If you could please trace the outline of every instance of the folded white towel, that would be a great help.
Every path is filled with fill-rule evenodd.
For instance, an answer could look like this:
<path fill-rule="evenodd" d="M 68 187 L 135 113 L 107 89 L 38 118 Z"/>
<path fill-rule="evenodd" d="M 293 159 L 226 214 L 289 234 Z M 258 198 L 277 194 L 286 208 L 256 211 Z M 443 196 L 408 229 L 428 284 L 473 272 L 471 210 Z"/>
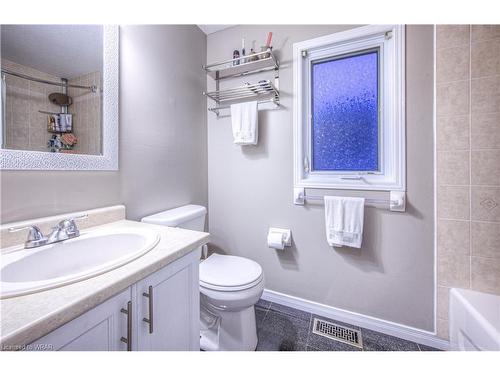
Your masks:
<path fill-rule="evenodd" d="M 251 101 L 253 102 L 248 102 L 231 105 L 231 115 L 233 136 L 235 144 L 244 145 L 256 145 L 258 141 L 258 116 L 257 101 Z"/>
<path fill-rule="evenodd" d="M 364 207 L 365 199 L 354 197 L 344 197 L 324 196 L 325 210 L 325 218 L 327 242 L 330 246 L 339 247 L 346 246 L 360 248 L 362 243 L 364 212 Z"/>

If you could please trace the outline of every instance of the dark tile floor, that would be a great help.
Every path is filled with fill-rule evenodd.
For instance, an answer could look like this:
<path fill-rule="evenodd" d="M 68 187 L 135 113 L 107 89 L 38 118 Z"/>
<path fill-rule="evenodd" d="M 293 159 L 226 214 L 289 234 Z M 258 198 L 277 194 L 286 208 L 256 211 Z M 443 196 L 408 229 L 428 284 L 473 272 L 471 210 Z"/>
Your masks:
<path fill-rule="evenodd" d="M 255 306 L 256 319 L 258 335 L 258 342 L 257 351 L 376 351 L 433 351 L 437 349 L 370 330 L 339 322 L 326 318 L 261 299 Z M 361 329 L 363 345 L 363 349 L 337 341 L 312 333 L 312 326 L 314 317 L 334 322 L 346 327 Z"/>

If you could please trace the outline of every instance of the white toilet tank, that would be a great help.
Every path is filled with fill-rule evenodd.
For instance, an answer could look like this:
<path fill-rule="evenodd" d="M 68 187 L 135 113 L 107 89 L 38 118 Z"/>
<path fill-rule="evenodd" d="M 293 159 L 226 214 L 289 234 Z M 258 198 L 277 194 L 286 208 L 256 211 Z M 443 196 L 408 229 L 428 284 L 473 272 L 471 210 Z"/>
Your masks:
<path fill-rule="evenodd" d="M 176 227 L 199 231 L 204 231 L 206 211 L 205 207 L 197 205 L 187 205 L 164 211 L 142 218 L 141 221 L 147 223 L 167 226 Z"/>

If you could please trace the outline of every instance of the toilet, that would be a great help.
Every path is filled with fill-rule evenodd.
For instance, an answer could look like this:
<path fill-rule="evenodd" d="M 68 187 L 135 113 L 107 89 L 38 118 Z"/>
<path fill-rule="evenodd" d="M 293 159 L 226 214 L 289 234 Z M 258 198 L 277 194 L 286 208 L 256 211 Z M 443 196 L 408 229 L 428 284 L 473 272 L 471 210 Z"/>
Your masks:
<path fill-rule="evenodd" d="M 228 255 L 213 254 L 200 263 L 199 271 L 200 285 L 200 349 L 208 351 L 242 351 L 255 350 L 257 343 L 257 333 L 254 306 L 261 297 L 264 287 L 264 274 L 261 266 L 253 260 L 241 257 Z M 145 217 L 141 221 L 147 223 L 203 231 L 205 222 L 206 208 L 198 205 L 187 205 Z"/>

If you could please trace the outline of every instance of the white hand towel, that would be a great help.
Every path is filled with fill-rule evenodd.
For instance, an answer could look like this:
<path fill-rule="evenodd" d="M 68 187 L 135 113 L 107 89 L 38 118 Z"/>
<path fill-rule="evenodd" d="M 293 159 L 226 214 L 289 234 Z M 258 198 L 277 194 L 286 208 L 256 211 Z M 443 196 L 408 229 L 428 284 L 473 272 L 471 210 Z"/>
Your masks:
<path fill-rule="evenodd" d="M 257 101 L 251 101 L 253 102 L 248 102 L 231 105 L 231 115 L 233 136 L 235 144 L 244 145 L 256 145 L 258 141 L 258 116 Z"/>
<path fill-rule="evenodd" d="M 324 196 L 325 210 L 325 218 L 327 242 L 330 246 L 339 247 L 346 246 L 360 248 L 362 243 L 364 212 L 364 207 L 365 199 L 354 197 L 344 197 Z"/>

